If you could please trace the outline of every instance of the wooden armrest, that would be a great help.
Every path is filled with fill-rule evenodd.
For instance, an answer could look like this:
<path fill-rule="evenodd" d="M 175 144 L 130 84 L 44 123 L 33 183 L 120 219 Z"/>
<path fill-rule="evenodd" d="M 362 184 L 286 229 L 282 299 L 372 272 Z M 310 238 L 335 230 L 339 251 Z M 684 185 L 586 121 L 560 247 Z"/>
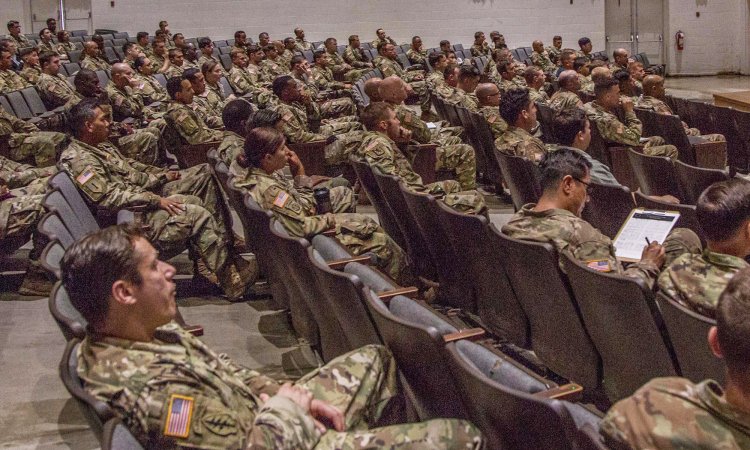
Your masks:
<path fill-rule="evenodd" d="M 287 144 L 288 147 L 297 154 L 304 167 L 307 175 L 325 175 L 325 154 L 326 140 L 319 140 L 310 142 L 302 143 Z"/>
<path fill-rule="evenodd" d="M 564 400 L 574 402 L 579 401 L 582 396 L 583 389 L 580 385 L 573 383 L 569 383 L 558 387 L 535 393 L 533 396 L 541 398 Z"/>
<path fill-rule="evenodd" d="M 443 336 L 444 343 L 447 343 L 465 339 L 469 339 L 474 338 L 485 335 L 485 330 L 481 328 L 472 328 L 470 329 L 461 330 L 454 333 L 450 333 Z"/>
<path fill-rule="evenodd" d="M 366 264 L 372 263 L 371 257 L 368 253 L 367 255 L 363 255 L 357 256 L 350 258 L 336 260 L 327 262 L 329 268 L 336 270 L 343 269 L 346 265 L 350 263 L 355 262 Z"/>
<path fill-rule="evenodd" d="M 412 165 L 413 171 L 420 175 L 424 184 L 428 184 L 436 181 L 435 169 L 437 160 L 437 144 L 429 143 L 428 144 L 408 145 L 408 150 L 409 154 L 414 154 Z"/>
<path fill-rule="evenodd" d="M 416 287 L 410 286 L 412 287 L 405 287 L 381 292 L 377 294 L 380 300 L 381 300 L 387 304 L 394 296 L 402 295 L 410 298 L 414 298 L 419 292 Z"/>

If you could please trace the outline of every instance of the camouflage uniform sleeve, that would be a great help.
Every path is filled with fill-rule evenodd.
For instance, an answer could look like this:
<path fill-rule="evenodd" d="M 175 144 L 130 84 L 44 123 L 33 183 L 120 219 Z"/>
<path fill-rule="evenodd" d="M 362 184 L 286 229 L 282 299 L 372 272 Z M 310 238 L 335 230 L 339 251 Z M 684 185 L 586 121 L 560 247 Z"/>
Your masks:
<path fill-rule="evenodd" d="M 228 79 L 229 82 L 234 91 L 239 95 L 243 95 L 249 93 L 253 91 L 253 87 L 242 75 L 238 70 L 235 70 L 230 72 Z"/>
<path fill-rule="evenodd" d="M 282 115 L 282 120 L 284 123 L 282 130 L 290 143 L 302 143 L 328 139 L 325 135 L 313 133 L 306 130 L 299 122 L 290 111 L 279 110 Z"/>
<path fill-rule="evenodd" d="M 222 132 L 217 130 L 210 130 L 204 126 L 197 120 L 197 116 L 193 117 L 187 110 L 179 109 L 173 116 L 174 123 L 180 134 L 189 144 L 194 145 L 212 141 L 218 141 L 222 140 Z"/>
<path fill-rule="evenodd" d="M 5 183 L 8 187 L 12 189 L 26 186 L 33 181 L 39 178 L 53 175 L 54 168 L 36 168 L 25 164 L 21 164 L 1 156 L 0 157 L 0 183 Z"/>
<path fill-rule="evenodd" d="M 302 205 L 290 194 L 277 185 L 272 185 L 263 192 L 263 204 L 265 208 L 270 209 L 291 235 L 307 238 L 321 233 L 334 227 L 335 221 L 332 214 L 318 215 L 307 215 Z"/>
<path fill-rule="evenodd" d="M 38 87 L 45 95 L 49 102 L 55 107 L 64 106 L 73 96 L 71 91 L 67 90 L 62 86 L 54 82 L 48 81 L 48 77 L 41 77 Z"/>
<path fill-rule="evenodd" d="M 16 117 L 8 114 L 5 115 L 10 121 L 13 128 L 13 132 L 18 133 L 31 133 L 35 132 L 40 131 L 37 126 L 29 122 L 27 122 Z"/>
<path fill-rule="evenodd" d="M 412 138 L 422 144 L 428 144 L 432 138 L 432 135 L 426 123 L 419 118 L 411 111 L 405 108 L 397 108 L 397 116 L 402 124 L 412 132 Z"/>
<path fill-rule="evenodd" d="M 626 124 L 622 123 L 613 116 L 597 121 L 597 126 L 602 137 L 607 140 L 631 146 L 636 146 L 640 145 L 640 141 L 642 129 L 641 123 L 633 112 L 626 113 Z"/>

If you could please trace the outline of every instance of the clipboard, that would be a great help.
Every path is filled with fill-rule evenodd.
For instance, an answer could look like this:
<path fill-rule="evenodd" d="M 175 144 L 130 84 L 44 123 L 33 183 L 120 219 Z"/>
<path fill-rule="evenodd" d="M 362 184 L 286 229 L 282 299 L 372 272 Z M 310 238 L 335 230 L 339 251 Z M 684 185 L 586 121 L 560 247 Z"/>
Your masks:
<path fill-rule="evenodd" d="M 640 260 L 644 246 L 646 246 L 648 241 L 658 241 L 662 244 L 679 219 L 680 215 L 679 211 L 665 211 L 649 210 L 642 208 L 635 208 L 631 212 L 615 237 L 613 244 L 615 248 L 615 254 L 620 261 L 629 262 L 636 262 Z"/>

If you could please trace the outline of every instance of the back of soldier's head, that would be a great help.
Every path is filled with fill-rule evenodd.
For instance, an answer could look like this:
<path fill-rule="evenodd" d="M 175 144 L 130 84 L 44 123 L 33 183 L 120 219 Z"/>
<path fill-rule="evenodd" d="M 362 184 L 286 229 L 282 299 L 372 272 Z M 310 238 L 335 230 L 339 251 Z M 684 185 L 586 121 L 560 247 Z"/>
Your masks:
<path fill-rule="evenodd" d="M 744 228 L 747 229 L 750 219 L 750 182 L 737 178 L 715 183 L 708 187 L 699 197 L 696 207 L 696 214 L 701 227 L 708 241 L 725 241 L 731 239 Z"/>
<path fill-rule="evenodd" d="M 599 98 L 608 93 L 614 86 L 618 86 L 619 82 L 613 78 L 604 78 L 595 82 L 594 89 L 594 93 L 597 98 Z"/>
<path fill-rule="evenodd" d="M 95 98 L 85 98 L 75 105 L 67 112 L 66 119 L 70 132 L 75 138 L 80 138 L 87 122 L 94 118 L 96 114 L 96 110 L 100 105 L 99 99 Z"/>
<path fill-rule="evenodd" d="M 575 179 L 581 180 L 585 178 L 592 166 L 585 158 L 572 149 L 561 148 L 555 151 L 546 153 L 539 164 L 539 168 L 541 173 L 540 182 L 543 192 L 550 192 L 556 191 L 564 177 L 568 175 Z"/>
<path fill-rule="evenodd" d="M 528 88 L 514 88 L 505 92 L 501 99 L 500 110 L 501 117 L 510 125 L 515 124 L 522 111 L 529 107 L 531 100 Z"/>
<path fill-rule="evenodd" d="M 441 58 L 445 58 L 445 54 L 437 52 L 431 52 L 428 56 L 428 61 L 430 65 L 434 68 L 439 62 Z"/>
<path fill-rule="evenodd" d="M 744 268 L 735 274 L 719 298 L 716 311 L 717 335 L 723 358 L 729 372 L 729 377 L 737 377 L 737 382 L 746 383 L 748 371 L 750 368 L 750 268 Z"/>
<path fill-rule="evenodd" d="M 478 80 L 481 76 L 481 74 L 477 68 L 473 65 L 466 64 L 462 64 L 459 69 L 458 80 L 463 83 L 473 80 Z"/>
<path fill-rule="evenodd" d="M 254 106 L 246 100 L 241 98 L 233 100 L 226 104 L 222 113 L 222 120 L 226 129 L 242 136 L 244 136 L 244 129 L 254 110 Z"/>
<path fill-rule="evenodd" d="M 73 305 L 89 323 L 89 327 L 96 328 L 104 324 L 109 307 L 108 302 L 111 295 L 113 284 L 118 280 L 125 280 L 139 286 L 142 281 L 138 268 L 140 258 L 135 251 L 135 241 L 143 236 L 138 227 L 131 225 L 117 225 L 100 230 L 88 235 L 68 248 L 61 262 L 61 279 Z"/>
<path fill-rule="evenodd" d="M 568 146 L 572 146 L 579 132 L 584 132 L 587 119 L 585 112 L 580 108 L 574 107 L 572 108 L 567 108 L 557 112 L 553 117 L 552 126 L 552 133 L 556 143 Z"/>
<path fill-rule="evenodd" d="M 379 122 L 387 119 L 389 112 L 393 110 L 392 106 L 384 102 L 373 102 L 368 105 L 360 116 L 360 120 L 364 125 L 367 130 L 372 131 L 376 129 Z"/>
<path fill-rule="evenodd" d="M 277 97 L 281 98 L 284 91 L 290 83 L 294 83 L 294 79 L 290 76 L 286 75 L 282 75 L 273 80 L 272 87 L 272 91 Z"/>
<path fill-rule="evenodd" d="M 167 82 L 166 89 L 171 99 L 175 99 L 177 94 L 182 91 L 182 82 L 184 78 L 180 76 L 176 76 L 168 79 Z"/>

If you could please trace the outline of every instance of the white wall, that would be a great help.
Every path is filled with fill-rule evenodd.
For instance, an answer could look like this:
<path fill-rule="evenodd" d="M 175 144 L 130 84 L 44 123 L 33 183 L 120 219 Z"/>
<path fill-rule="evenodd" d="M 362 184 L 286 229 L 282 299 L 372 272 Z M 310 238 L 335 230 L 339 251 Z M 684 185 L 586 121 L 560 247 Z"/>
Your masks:
<path fill-rule="evenodd" d="M 373 41 L 376 28 L 383 27 L 399 43 L 408 43 L 414 34 L 420 34 L 427 47 L 436 47 L 440 39 L 448 39 L 455 43 L 472 44 L 474 31 L 483 29 L 486 33 L 496 29 L 503 33 L 510 47 L 530 46 L 533 39 L 541 37 L 549 45 L 554 34 L 563 35 L 565 45 L 577 47 L 576 40 L 585 33 L 593 40 L 596 49 L 603 48 L 604 31 L 603 0 L 573 0 L 573 5 L 567 0 L 552 2 L 548 0 L 463 0 L 459 2 L 448 0 L 382 0 L 376 1 L 358 0 L 321 0 L 293 1 L 265 0 L 204 0 L 200 1 L 170 0 L 115 0 L 115 6 L 110 8 L 110 0 L 92 0 L 93 27 L 115 29 L 132 33 L 139 31 L 155 32 L 159 19 L 169 20 L 171 32 L 182 32 L 187 36 L 207 35 L 215 39 L 231 38 L 235 30 L 242 29 L 255 40 L 261 31 L 269 32 L 273 40 L 293 35 L 292 29 L 301 25 L 305 30 L 308 41 L 317 41 L 333 35 L 344 45 L 349 34 L 359 34 L 362 40 Z M 186 4 L 192 5 L 187 15 Z"/>
<path fill-rule="evenodd" d="M 30 6 L 30 0 L 0 0 L 0 35 L 7 35 L 7 30 L 6 25 L 9 20 L 18 20 L 22 27 L 22 33 L 31 33 Z"/>
<path fill-rule="evenodd" d="M 721 72 L 738 72 L 742 67 L 741 61 L 747 61 L 747 6 L 743 4 L 745 0 L 668 0 L 668 26 L 665 31 L 666 49 L 668 56 L 668 73 L 675 75 L 714 74 Z M 685 50 L 677 51 L 674 36 L 679 29 L 685 33 Z M 696 17 L 696 12 L 700 12 L 700 17 Z"/>

